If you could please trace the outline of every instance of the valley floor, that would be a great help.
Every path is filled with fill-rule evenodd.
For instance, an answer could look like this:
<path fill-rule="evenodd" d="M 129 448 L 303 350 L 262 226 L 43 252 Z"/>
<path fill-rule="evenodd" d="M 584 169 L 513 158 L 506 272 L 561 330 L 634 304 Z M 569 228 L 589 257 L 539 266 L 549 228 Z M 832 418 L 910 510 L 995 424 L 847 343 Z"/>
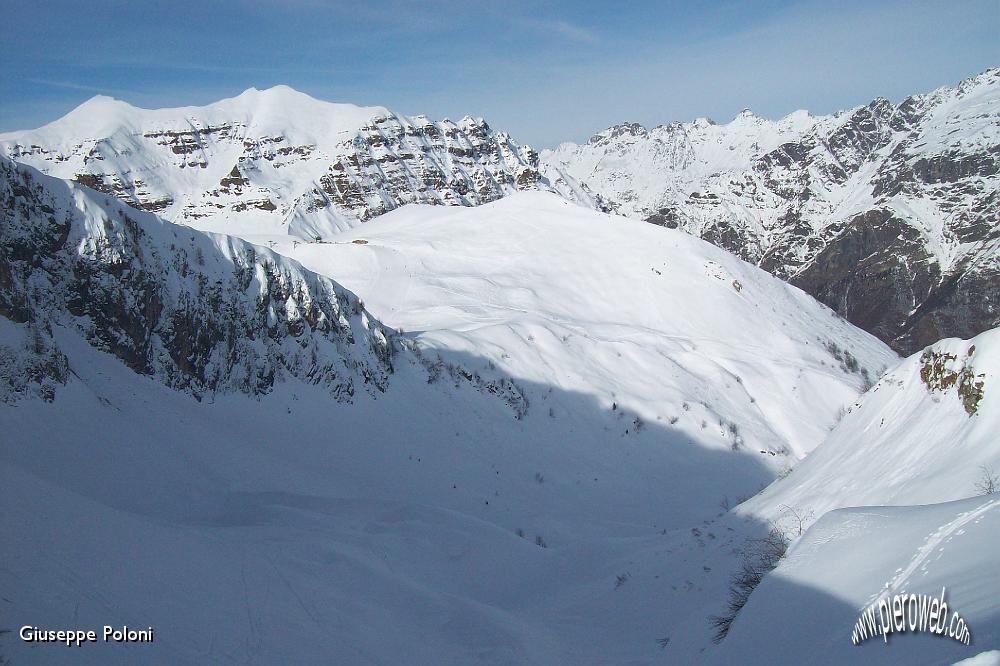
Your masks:
<path fill-rule="evenodd" d="M 581 663 L 654 663 L 662 655 L 658 642 L 685 624 L 706 635 L 705 600 L 722 599 L 733 552 L 755 529 L 751 521 L 718 518 L 722 497 L 753 493 L 773 475 L 752 456 L 705 452 L 655 425 L 632 437 L 608 434 L 616 419 L 593 410 L 581 396 L 552 396 L 561 409 L 580 409 L 578 419 L 537 416 L 530 428 L 494 400 L 469 391 L 430 390 L 416 368 L 401 367 L 388 396 L 337 407 L 316 387 L 287 385 L 259 401 L 234 396 L 203 404 L 134 374 L 64 331 L 59 343 L 75 360 L 75 377 L 52 404 L 32 400 L 0 408 L 3 427 L 0 531 L 17 538 L 3 540 L 0 579 L 4 623 L 30 623 L 43 628 L 96 627 L 107 624 L 156 629 L 151 645 L 28 645 L 8 635 L 0 644 L 12 663 L 125 663 L 148 658 L 176 663 Z"/>

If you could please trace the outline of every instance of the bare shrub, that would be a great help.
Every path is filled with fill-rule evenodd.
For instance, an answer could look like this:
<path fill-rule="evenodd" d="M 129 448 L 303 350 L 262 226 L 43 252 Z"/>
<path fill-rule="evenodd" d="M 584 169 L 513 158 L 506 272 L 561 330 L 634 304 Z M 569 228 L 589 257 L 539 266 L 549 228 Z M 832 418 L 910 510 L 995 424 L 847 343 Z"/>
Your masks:
<path fill-rule="evenodd" d="M 980 466 L 981 474 L 980 480 L 976 483 L 975 487 L 979 495 L 988 495 L 1000 493 L 1000 478 L 994 471 L 992 467 L 984 464 Z"/>
<path fill-rule="evenodd" d="M 812 510 L 806 511 L 798 508 L 794 508 L 784 504 L 779 507 L 783 509 L 783 518 L 786 518 L 792 525 L 792 531 L 795 536 L 802 536 L 807 528 L 807 523 L 812 520 L 815 514 Z"/>
<path fill-rule="evenodd" d="M 709 621 L 715 631 L 713 638 L 714 642 L 719 643 L 726 637 L 735 619 L 747 602 L 751 594 L 762 581 L 768 572 L 772 571 L 786 552 L 789 542 L 784 533 L 773 527 L 766 537 L 749 541 L 742 550 L 742 560 L 739 568 L 731 577 L 726 610 L 720 616 L 710 616 Z"/>

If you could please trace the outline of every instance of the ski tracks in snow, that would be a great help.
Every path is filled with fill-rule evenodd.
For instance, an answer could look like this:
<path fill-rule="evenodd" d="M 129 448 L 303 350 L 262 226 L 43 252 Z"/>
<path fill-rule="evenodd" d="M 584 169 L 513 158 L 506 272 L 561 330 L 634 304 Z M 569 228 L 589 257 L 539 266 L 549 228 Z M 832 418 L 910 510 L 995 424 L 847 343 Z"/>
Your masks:
<path fill-rule="evenodd" d="M 1000 498 L 986 500 L 977 508 L 960 514 L 953 520 L 943 525 L 927 536 L 923 544 L 919 547 L 908 565 L 904 568 L 897 570 L 891 581 L 887 583 L 885 593 L 894 594 L 902 590 L 918 570 L 926 573 L 935 553 L 934 561 L 939 559 L 945 551 L 945 547 L 953 537 L 964 533 L 964 528 L 971 523 L 977 522 L 989 511 L 1000 506 Z M 881 594 L 870 599 L 868 603 L 873 603 Z"/>

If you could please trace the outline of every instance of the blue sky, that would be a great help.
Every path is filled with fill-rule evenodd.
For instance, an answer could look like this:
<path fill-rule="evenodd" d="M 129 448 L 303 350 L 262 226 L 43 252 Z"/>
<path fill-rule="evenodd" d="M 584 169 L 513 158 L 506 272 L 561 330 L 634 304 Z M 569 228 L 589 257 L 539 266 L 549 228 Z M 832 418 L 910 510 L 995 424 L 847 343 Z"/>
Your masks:
<path fill-rule="evenodd" d="M 705 116 L 726 121 L 746 106 L 763 116 L 779 117 L 801 107 L 820 114 L 860 104 L 880 95 L 894 100 L 958 81 L 1000 63 L 1000 1 L 799 2 L 772 0 L 757 2 L 482 2 L 449 0 L 416 2 L 337 2 L 325 0 L 238 0 L 189 2 L 0 0 L 2 63 L 0 70 L 0 131 L 39 126 L 62 115 L 95 94 L 107 94 L 144 107 L 204 104 L 256 87 L 284 83 L 324 100 L 383 105 L 402 113 L 457 118 L 467 114 L 485 116 L 492 126 L 510 131 L 517 140 L 545 148 L 566 140 L 578 141 L 611 124 L 628 120 L 650 125 Z"/>

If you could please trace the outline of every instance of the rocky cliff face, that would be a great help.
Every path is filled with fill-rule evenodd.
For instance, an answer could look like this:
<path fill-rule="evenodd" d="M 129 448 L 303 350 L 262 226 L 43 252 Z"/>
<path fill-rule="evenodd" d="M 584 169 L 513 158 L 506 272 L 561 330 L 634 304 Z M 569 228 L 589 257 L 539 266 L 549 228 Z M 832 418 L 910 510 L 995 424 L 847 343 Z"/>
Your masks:
<path fill-rule="evenodd" d="M 1000 70 L 993 69 L 953 87 L 911 97 L 897 104 L 879 98 L 865 106 L 826 117 L 815 117 L 800 111 L 773 123 L 745 111 L 725 126 L 704 119 L 647 129 L 633 123 L 601 132 L 584 145 L 566 144 L 543 155 L 542 161 L 580 180 L 628 215 L 694 233 L 795 284 L 906 354 L 946 336 L 969 337 L 1000 323 Z"/>
<path fill-rule="evenodd" d="M 292 234 L 308 240 L 323 238 L 407 203 L 476 206 L 517 190 L 546 189 L 588 206 L 601 207 L 601 202 L 569 177 L 552 170 L 542 175 L 537 152 L 514 142 L 506 133 L 493 131 L 483 119 L 467 117 L 457 122 L 397 115 L 383 108 L 324 103 L 283 86 L 263 91 L 252 90 L 209 106 L 148 111 L 105 97 L 96 97 L 61 119 L 38 130 L 0 135 L 0 153 L 54 176 L 72 180 L 115 197 L 133 207 L 154 212 L 171 221 L 206 230 L 248 236 L 260 234 Z"/>
<path fill-rule="evenodd" d="M 52 330 L 62 327 L 78 332 L 93 346 L 112 354 L 137 373 L 151 376 L 199 398 L 218 392 L 266 393 L 281 379 L 290 377 L 326 387 L 337 401 L 350 402 L 358 389 L 383 392 L 393 371 L 391 334 L 366 312 L 358 299 L 332 281 L 308 272 L 292 261 L 233 238 L 209 235 L 162 221 L 83 188 L 0 158 L 0 315 L 13 326 L 25 328 L 25 349 L 0 346 L 0 395 L 9 400 L 27 392 L 53 398 L 57 385 L 66 381 L 69 368 Z"/>

